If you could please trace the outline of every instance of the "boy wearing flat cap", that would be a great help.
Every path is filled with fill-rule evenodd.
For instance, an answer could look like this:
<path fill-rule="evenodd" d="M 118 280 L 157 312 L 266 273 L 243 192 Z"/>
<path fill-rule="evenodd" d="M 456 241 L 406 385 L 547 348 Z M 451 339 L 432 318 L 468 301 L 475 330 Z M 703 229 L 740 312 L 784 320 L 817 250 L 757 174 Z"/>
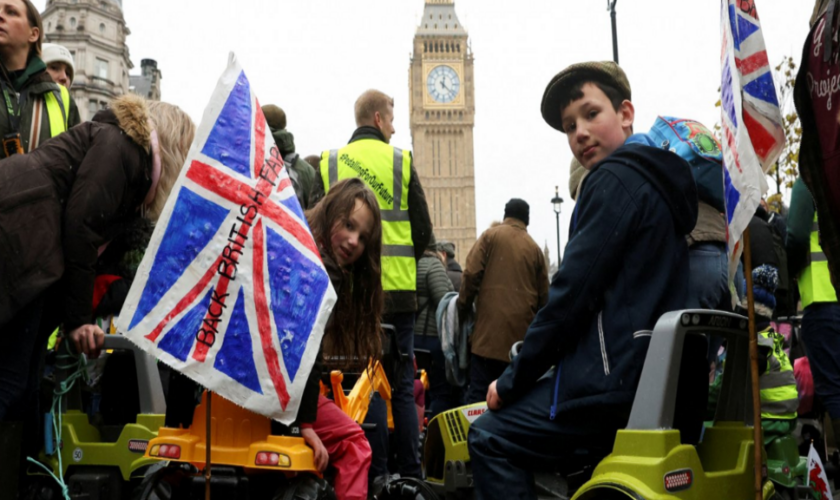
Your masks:
<path fill-rule="evenodd" d="M 547 304 L 539 311 L 527 331 L 520 354 L 487 391 L 488 411 L 471 426 L 468 439 L 477 499 L 536 498 L 532 470 L 595 463 L 610 452 L 617 430 L 626 426 L 653 327 L 663 313 L 684 308 L 688 290 L 689 261 L 686 237 L 696 224 L 698 205 L 695 184 L 688 163 L 669 151 L 650 146 L 650 140 L 632 135 L 634 113 L 629 82 L 623 70 L 611 61 L 574 64 L 560 72 L 549 82 L 542 100 L 542 115 L 549 125 L 565 134 L 574 157 L 589 171 L 579 191 L 564 261 L 551 282 Z"/>

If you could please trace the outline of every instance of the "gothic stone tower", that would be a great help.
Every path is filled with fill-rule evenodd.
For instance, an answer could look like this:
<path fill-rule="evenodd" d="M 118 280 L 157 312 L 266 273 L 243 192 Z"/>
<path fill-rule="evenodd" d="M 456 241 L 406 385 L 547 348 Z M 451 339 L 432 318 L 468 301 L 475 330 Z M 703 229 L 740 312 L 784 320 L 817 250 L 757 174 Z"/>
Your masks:
<path fill-rule="evenodd" d="M 68 48 L 73 56 L 76 69 L 71 93 L 78 107 L 82 120 L 90 120 L 99 109 L 105 108 L 112 98 L 129 92 L 129 71 L 133 67 L 125 41 L 130 32 L 125 22 L 122 10 L 122 0 L 47 0 L 46 7 L 42 15 L 46 41 L 63 45 Z"/>
<path fill-rule="evenodd" d="M 437 241 L 448 240 L 456 244 L 456 259 L 463 264 L 476 239 L 475 191 L 474 172 L 473 133 L 475 111 L 473 57 L 469 47 L 467 32 L 457 18 L 453 0 L 425 0 L 423 17 L 415 35 L 410 70 L 410 122 L 416 166 L 424 187 Z"/>

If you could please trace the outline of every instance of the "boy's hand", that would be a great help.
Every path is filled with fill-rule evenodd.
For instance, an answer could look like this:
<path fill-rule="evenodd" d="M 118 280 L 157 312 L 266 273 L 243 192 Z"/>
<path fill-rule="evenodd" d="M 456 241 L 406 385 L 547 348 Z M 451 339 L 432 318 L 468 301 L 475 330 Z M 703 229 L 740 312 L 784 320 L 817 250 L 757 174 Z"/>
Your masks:
<path fill-rule="evenodd" d="M 68 337 L 71 339 L 77 352 L 82 353 L 92 358 L 97 358 L 104 343 L 105 332 L 97 325 L 87 324 L 78 327 L 69 333 Z"/>
<path fill-rule="evenodd" d="M 326 470 L 329 460 L 328 452 L 320 439 L 311 427 L 301 427 L 301 434 L 305 441 L 314 451 L 314 463 L 319 472 L 323 473 Z"/>
<path fill-rule="evenodd" d="M 489 385 L 486 399 L 489 410 L 499 410 L 503 406 L 503 402 L 499 396 L 496 390 L 496 382 L 495 380 Z"/>

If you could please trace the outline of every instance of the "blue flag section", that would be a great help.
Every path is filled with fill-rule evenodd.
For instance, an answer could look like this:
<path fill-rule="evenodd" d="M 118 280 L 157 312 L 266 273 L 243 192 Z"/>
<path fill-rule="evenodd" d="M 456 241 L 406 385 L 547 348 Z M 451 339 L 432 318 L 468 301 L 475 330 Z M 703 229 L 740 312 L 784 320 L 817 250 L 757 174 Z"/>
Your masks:
<path fill-rule="evenodd" d="M 245 73 L 232 55 L 227 69 L 221 77 L 200 124 L 193 147 L 159 221 L 116 326 L 142 348 L 214 392 L 246 408 L 288 424 L 295 419 L 305 384 L 320 348 L 324 329 L 336 297 L 290 180 Z"/>

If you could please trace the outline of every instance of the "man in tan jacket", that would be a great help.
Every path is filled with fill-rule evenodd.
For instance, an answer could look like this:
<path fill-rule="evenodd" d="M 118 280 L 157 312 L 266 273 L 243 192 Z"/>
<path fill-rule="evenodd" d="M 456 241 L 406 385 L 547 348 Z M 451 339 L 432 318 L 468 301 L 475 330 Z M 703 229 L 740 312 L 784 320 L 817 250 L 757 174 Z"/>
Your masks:
<path fill-rule="evenodd" d="M 509 364 L 509 350 L 514 343 L 523 339 L 530 324 L 539 309 L 546 303 L 548 294 L 548 279 L 545 259 L 541 250 L 528 234 L 526 229 L 529 221 L 529 205 L 522 199 L 511 199 L 506 205 L 503 223 L 484 232 L 469 253 L 463 274 L 458 303 L 459 310 L 466 311 L 476 302 L 475 328 L 471 336 L 470 384 L 467 397 L 468 403 L 485 401 L 489 384 L 500 376 Z"/>

